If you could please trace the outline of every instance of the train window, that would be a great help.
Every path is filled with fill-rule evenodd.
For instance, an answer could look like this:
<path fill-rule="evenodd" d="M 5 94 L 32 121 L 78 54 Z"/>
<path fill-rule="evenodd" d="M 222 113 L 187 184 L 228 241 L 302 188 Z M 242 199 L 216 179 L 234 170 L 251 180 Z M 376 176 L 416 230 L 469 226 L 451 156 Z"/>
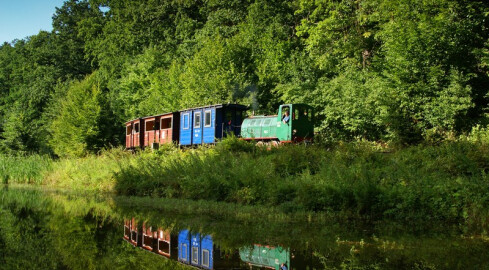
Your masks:
<path fill-rule="evenodd" d="M 161 119 L 161 129 L 168 129 L 172 128 L 172 118 L 165 118 Z"/>
<path fill-rule="evenodd" d="M 168 242 L 163 241 L 159 240 L 158 243 L 158 250 L 163 253 L 168 254 L 170 253 L 170 247 Z"/>
<path fill-rule="evenodd" d="M 153 120 L 145 122 L 145 131 L 150 131 L 154 130 L 155 122 L 156 121 Z"/>
<path fill-rule="evenodd" d="M 262 125 L 265 126 L 269 126 L 270 124 L 271 119 L 266 119 L 263 123 Z"/>
<path fill-rule="evenodd" d="M 226 114 L 224 116 L 225 121 L 226 119 L 226 123 L 228 123 L 233 120 L 233 112 L 228 109 L 227 111 L 226 109 Z"/>
<path fill-rule="evenodd" d="M 130 135 L 132 132 L 132 127 L 133 126 L 129 125 L 127 126 L 126 127 L 126 135 Z"/>
<path fill-rule="evenodd" d="M 206 267 L 209 267 L 209 251 L 205 249 L 203 249 L 202 252 L 202 265 Z"/>
<path fill-rule="evenodd" d="M 181 258 L 183 261 L 187 261 L 187 244 L 182 244 Z"/>
<path fill-rule="evenodd" d="M 311 120 L 311 118 L 310 109 L 304 109 L 303 114 L 305 118 L 309 121 Z"/>
<path fill-rule="evenodd" d="M 188 129 L 189 127 L 189 113 L 185 113 L 183 116 L 183 129 Z"/>
<path fill-rule="evenodd" d="M 196 112 L 194 116 L 194 128 L 200 128 L 201 124 L 201 114 L 200 112 Z"/>
<path fill-rule="evenodd" d="M 206 110 L 204 116 L 204 126 L 207 127 L 211 127 L 211 110 Z"/>
<path fill-rule="evenodd" d="M 290 107 L 288 106 L 283 106 L 282 109 L 282 114 L 281 119 L 283 119 L 284 118 L 286 113 L 289 115 L 289 119 L 291 117 L 290 114 Z"/>
<path fill-rule="evenodd" d="M 198 258 L 198 247 L 192 247 L 192 255 L 191 257 L 192 263 L 198 264 L 199 263 Z"/>
<path fill-rule="evenodd" d="M 134 127 L 135 133 L 139 133 L 139 123 L 135 123 Z"/>

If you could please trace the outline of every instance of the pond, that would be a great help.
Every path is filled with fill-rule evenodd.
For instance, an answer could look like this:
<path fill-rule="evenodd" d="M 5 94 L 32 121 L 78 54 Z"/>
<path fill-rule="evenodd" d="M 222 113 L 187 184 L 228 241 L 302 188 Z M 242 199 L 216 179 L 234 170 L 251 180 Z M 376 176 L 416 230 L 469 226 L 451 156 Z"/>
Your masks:
<path fill-rule="evenodd" d="M 202 269 L 279 269 L 283 265 L 291 269 L 489 269 L 489 239 L 469 233 L 468 228 L 438 224 L 407 224 L 377 223 L 311 214 L 284 214 L 273 209 L 239 206 L 228 204 L 149 198 L 123 197 L 114 195 L 64 191 L 25 187 L 11 187 L 5 186 L 0 188 L 0 269 L 187 269 L 188 265 Z"/>

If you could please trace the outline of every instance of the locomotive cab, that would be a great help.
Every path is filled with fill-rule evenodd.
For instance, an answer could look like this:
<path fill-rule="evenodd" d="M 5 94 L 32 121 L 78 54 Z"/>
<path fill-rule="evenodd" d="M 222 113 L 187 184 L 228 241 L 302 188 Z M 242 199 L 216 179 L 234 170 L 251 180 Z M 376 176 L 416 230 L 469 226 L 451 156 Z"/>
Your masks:
<path fill-rule="evenodd" d="M 304 104 L 284 104 L 279 107 L 277 115 L 267 116 L 262 115 L 249 117 L 244 120 L 241 129 L 241 138 L 245 140 L 253 140 L 276 144 L 277 142 L 286 143 L 294 142 L 309 141 L 313 138 L 314 130 L 314 114 L 313 109 L 311 106 Z"/>
<path fill-rule="evenodd" d="M 311 140 L 313 136 L 314 132 L 314 127 L 313 123 L 314 115 L 313 109 L 311 106 L 304 104 L 284 104 L 279 107 L 279 111 L 277 117 L 277 138 L 282 142 L 298 142 Z"/>

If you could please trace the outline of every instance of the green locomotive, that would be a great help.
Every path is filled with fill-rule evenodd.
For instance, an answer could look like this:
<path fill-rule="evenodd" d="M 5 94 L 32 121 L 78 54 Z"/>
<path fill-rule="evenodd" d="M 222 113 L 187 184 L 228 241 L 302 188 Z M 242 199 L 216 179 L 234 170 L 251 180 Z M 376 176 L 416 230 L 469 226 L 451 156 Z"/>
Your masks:
<path fill-rule="evenodd" d="M 281 247 L 265 246 L 256 244 L 251 247 L 244 247 L 239 249 L 239 254 L 241 260 L 249 265 L 251 270 L 254 267 L 271 269 L 280 270 L 282 264 L 286 265 L 289 269 L 291 266 L 291 255 L 289 250 Z"/>
<path fill-rule="evenodd" d="M 314 127 L 313 123 L 314 119 L 314 112 L 311 106 L 304 104 L 285 104 L 280 106 L 277 115 L 269 116 L 254 116 L 244 119 L 241 128 L 241 138 L 247 140 L 254 140 L 260 143 L 271 143 L 272 145 L 276 145 L 280 143 L 285 143 L 307 141 L 311 141 L 314 134 Z"/>

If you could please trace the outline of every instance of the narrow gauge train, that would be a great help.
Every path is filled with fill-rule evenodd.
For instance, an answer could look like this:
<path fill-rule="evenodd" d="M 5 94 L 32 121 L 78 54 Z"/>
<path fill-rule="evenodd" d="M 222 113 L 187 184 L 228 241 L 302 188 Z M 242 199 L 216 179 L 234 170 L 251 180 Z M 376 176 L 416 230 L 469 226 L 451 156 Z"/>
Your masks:
<path fill-rule="evenodd" d="M 215 143 L 229 134 L 233 134 L 245 140 L 254 140 L 261 144 L 265 143 L 275 145 L 294 142 L 310 141 L 314 133 L 314 112 L 311 106 L 304 104 L 286 104 L 279 107 L 277 115 L 267 116 L 262 115 L 245 118 L 244 112 L 249 108 L 247 106 L 236 104 L 220 104 L 181 110 L 181 111 L 139 118 L 126 122 L 126 148 L 130 149 L 150 147 L 154 148 L 166 143 L 173 143 L 183 146 L 189 146 Z"/>
<path fill-rule="evenodd" d="M 192 233 L 188 230 L 182 230 L 178 232 L 171 232 L 170 230 L 159 227 L 155 231 L 152 226 L 148 226 L 143 222 L 140 227 L 134 218 L 124 220 L 124 236 L 122 238 L 134 246 L 193 267 L 193 268 L 214 270 L 235 269 L 241 269 L 241 263 L 238 252 L 227 252 L 216 245 L 210 235 L 202 235 L 198 233 Z"/>

